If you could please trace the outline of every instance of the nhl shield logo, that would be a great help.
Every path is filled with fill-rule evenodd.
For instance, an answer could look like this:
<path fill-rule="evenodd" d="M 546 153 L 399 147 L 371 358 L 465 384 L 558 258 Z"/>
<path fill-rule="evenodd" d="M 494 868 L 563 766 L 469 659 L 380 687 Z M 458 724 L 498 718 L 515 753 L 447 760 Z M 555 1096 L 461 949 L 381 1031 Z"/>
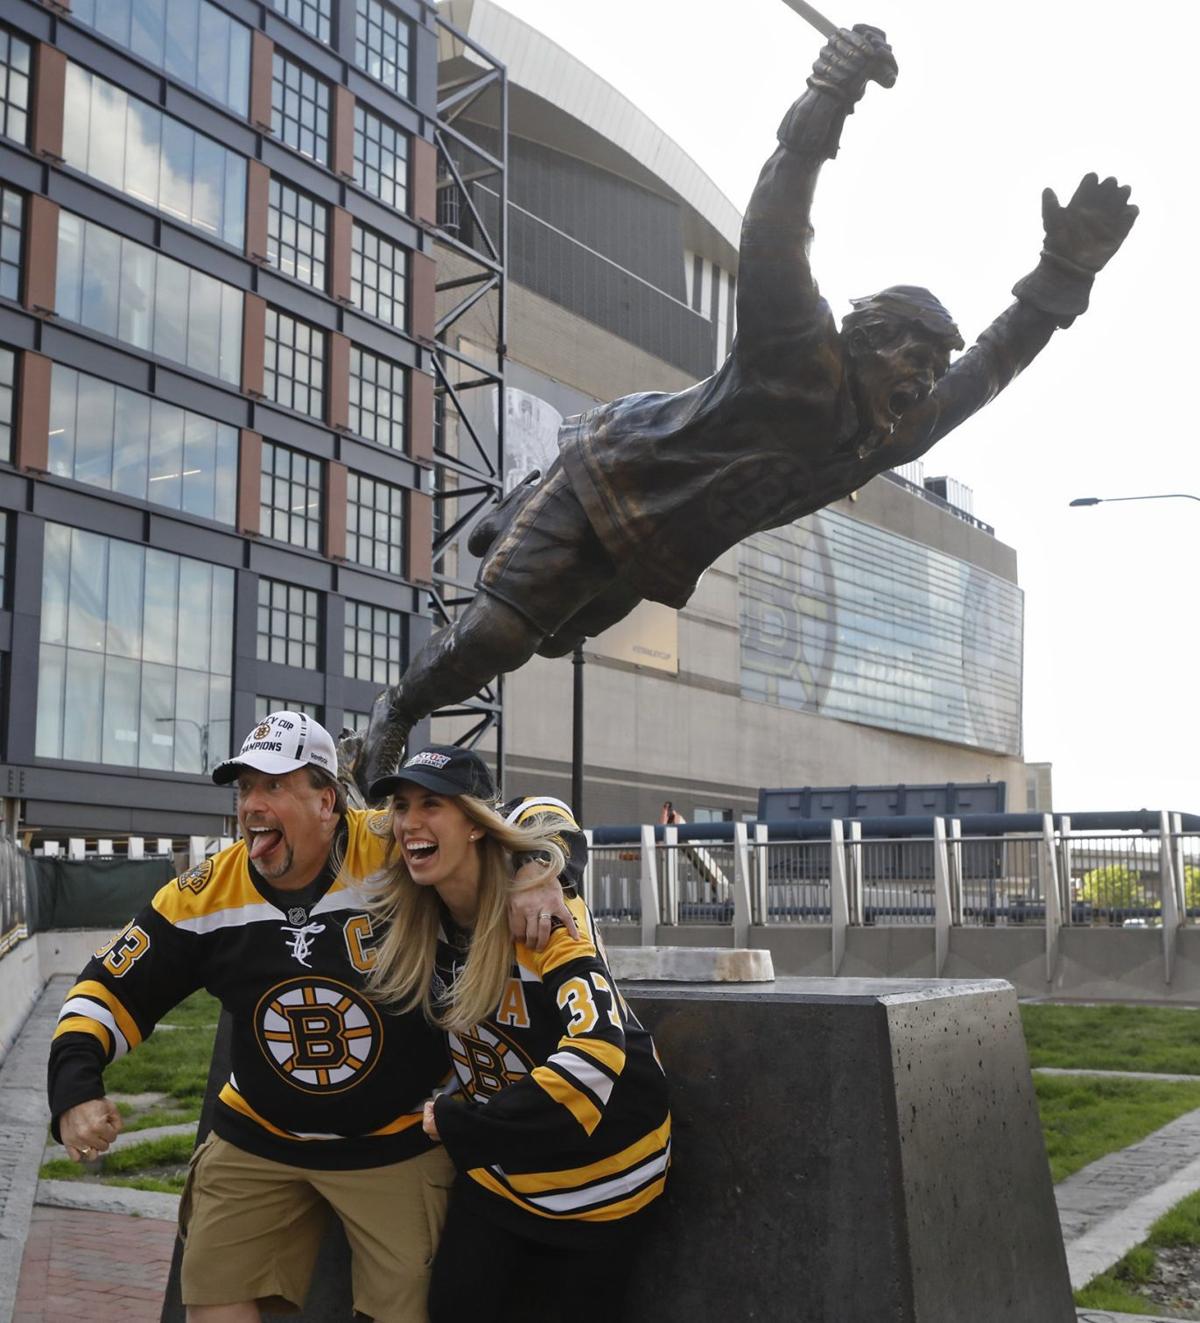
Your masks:
<path fill-rule="evenodd" d="M 255 1033 L 264 1056 L 284 1080 L 307 1093 L 329 1094 L 345 1091 L 371 1072 L 382 1051 L 382 1024 L 374 1005 L 352 988 L 333 979 L 302 977 L 279 983 L 262 997 L 255 1011 Z"/>

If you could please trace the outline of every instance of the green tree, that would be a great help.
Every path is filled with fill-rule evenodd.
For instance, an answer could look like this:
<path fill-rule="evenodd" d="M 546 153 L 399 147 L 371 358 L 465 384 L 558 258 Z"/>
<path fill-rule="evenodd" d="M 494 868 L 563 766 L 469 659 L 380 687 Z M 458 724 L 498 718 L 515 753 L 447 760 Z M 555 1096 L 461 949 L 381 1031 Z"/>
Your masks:
<path fill-rule="evenodd" d="M 1089 870 L 1082 878 L 1079 892 L 1080 898 L 1102 908 L 1123 909 L 1142 907 L 1152 903 L 1139 873 L 1122 865 L 1108 865 Z"/>
<path fill-rule="evenodd" d="M 1184 890 L 1186 907 L 1190 910 L 1200 908 L 1200 865 L 1184 865 Z"/>

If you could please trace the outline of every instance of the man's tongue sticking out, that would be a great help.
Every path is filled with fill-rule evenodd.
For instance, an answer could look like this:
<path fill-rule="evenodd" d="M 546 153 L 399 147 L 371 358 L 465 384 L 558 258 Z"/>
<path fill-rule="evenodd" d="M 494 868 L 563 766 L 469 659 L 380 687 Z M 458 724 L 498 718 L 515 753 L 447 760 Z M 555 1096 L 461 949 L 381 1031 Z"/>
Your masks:
<path fill-rule="evenodd" d="M 249 855 L 251 860 L 255 860 L 274 849 L 282 841 L 282 833 L 276 829 L 254 832 L 251 836 Z"/>

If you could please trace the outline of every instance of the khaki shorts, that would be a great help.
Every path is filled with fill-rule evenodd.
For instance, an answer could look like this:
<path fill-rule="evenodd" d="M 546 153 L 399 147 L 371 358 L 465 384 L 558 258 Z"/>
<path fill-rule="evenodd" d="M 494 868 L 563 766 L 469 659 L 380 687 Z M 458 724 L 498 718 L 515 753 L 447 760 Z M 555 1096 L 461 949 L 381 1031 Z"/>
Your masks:
<path fill-rule="evenodd" d="M 184 1243 L 181 1277 L 183 1304 L 198 1306 L 257 1301 L 270 1312 L 297 1312 L 303 1305 L 331 1207 L 343 1223 L 352 1254 L 354 1308 L 380 1323 L 426 1323 L 430 1268 L 445 1216 L 454 1167 L 441 1147 L 401 1163 L 346 1171 L 322 1171 L 281 1164 L 249 1153 L 212 1134 L 195 1152 L 180 1204 L 180 1230 Z"/>

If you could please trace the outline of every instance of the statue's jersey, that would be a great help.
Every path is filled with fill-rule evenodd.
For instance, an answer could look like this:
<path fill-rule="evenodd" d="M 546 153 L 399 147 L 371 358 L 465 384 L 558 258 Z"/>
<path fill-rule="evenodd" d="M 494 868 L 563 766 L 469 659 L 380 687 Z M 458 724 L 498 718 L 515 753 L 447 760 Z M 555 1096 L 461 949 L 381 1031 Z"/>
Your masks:
<path fill-rule="evenodd" d="M 609 971 L 591 913 L 582 899 L 567 899 L 580 934 L 578 941 L 557 927 L 543 953 L 519 945 L 497 1012 L 469 1030 L 450 1034 L 450 1053 L 463 1098 L 441 1101 L 436 1111 L 440 1134 L 461 1176 L 454 1197 L 469 1199 L 480 1213 L 529 1237 L 562 1244 L 584 1243 L 647 1206 L 663 1192 L 671 1154 L 667 1083 L 651 1038 L 623 999 Z M 462 967 L 463 951 L 444 935 L 439 944 L 435 992 L 451 987 Z"/>
<path fill-rule="evenodd" d="M 737 333 L 731 353 L 716 374 L 682 392 L 632 394 L 565 421 L 559 436 L 561 464 L 590 524 L 622 579 L 647 598 L 681 608 L 704 570 L 730 547 L 755 532 L 786 524 L 849 494 L 883 471 L 917 457 L 996 395 L 1036 356 L 1054 330 L 1054 319 L 1025 303 L 1012 305 L 984 331 L 974 347 L 958 359 L 921 404 L 907 410 L 890 432 L 863 419 L 849 382 L 847 352 L 829 306 L 820 295 L 809 264 L 811 200 L 822 161 L 833 153 L 846 108 L 811 90 L 785 116 L 779 148 L 764 166 L 744 217 L 738 270 Z"/>
<path fill-rule="evenodd" d="M 389 815 L 350 810 L 345 817 L 343 865 L 309 906 L 282 907 L 257 887 L 243 842 L 236 843 L 164 886 L 126 928 L 91 960 L 66 998 L 52 1045 L 49 1071 L 51 1111 L 55 1117 L 76 1103 L 103 1096 L 103 1067 L 144 1041 L 167 1010 L 201 986 L 218 998 L 231 1017 L 231 1069 L 215 1107 L 213 1129 L 232 1144 L 275 1160 L 314 1168 L 366 1167 L 399 1161 L 429 1146 L 420 1125 L 422 1104 L 449 1074 L 443 1035 L 427 1024 L 420 1010 L 399 1015 L 386 1013 L 364 993 L 363 978 L 373 960 L 371 920 L 356 885 L 381 870 L 391 839 Z M 273 893 L 285 905 L 287 893 Z"/>

